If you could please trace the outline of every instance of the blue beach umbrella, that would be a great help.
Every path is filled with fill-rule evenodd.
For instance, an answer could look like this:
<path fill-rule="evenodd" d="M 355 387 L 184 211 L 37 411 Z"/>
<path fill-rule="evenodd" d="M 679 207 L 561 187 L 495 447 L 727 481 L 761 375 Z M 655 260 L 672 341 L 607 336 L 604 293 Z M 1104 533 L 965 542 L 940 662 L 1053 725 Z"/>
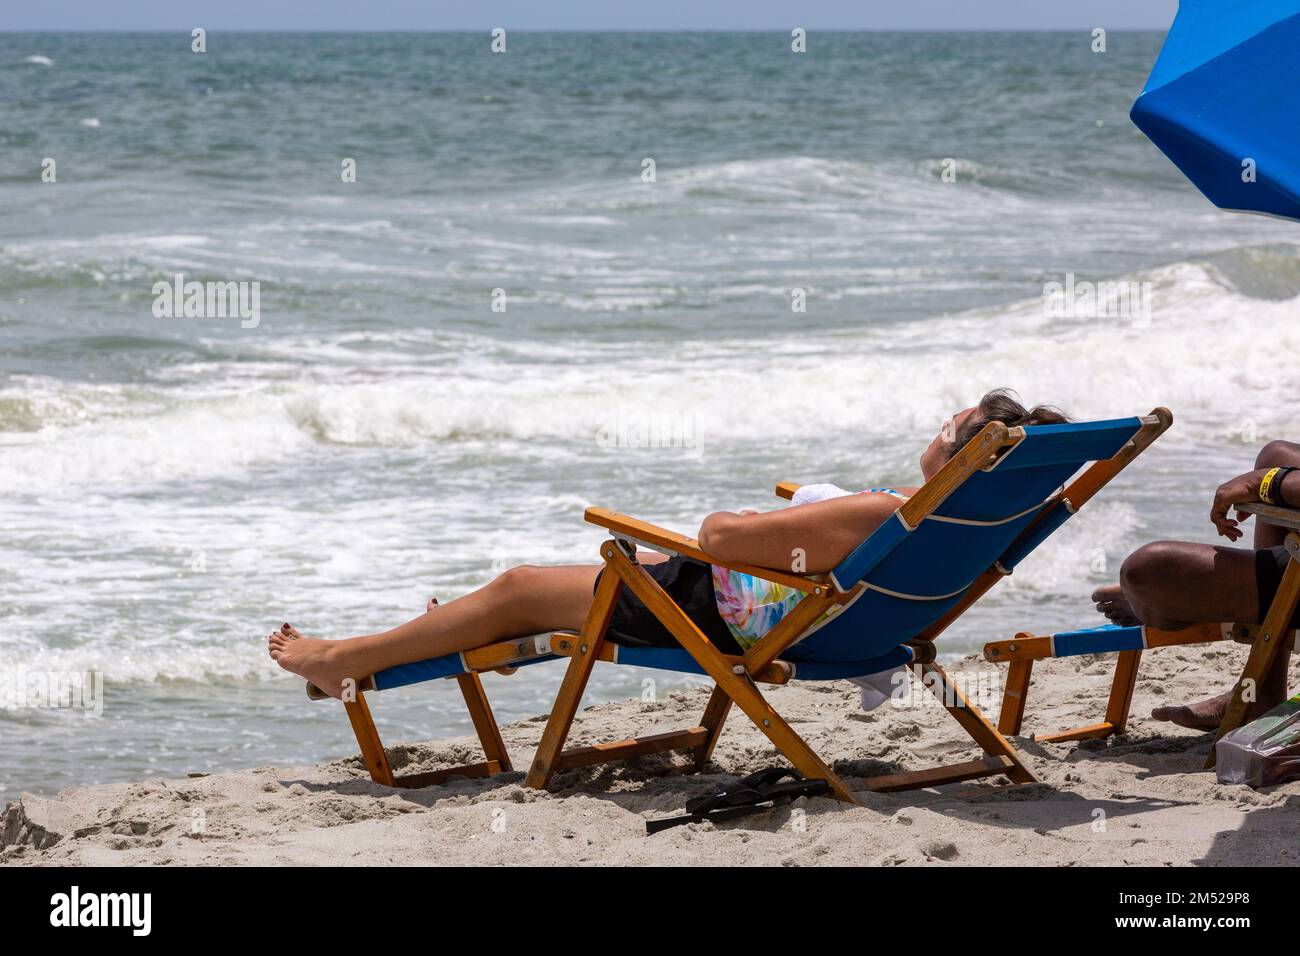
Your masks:
<path fill-rule="evenodd" d="M 1179 12 L 1147 83 L 1130 113 L 1133 121 L 1215 205 L 1228 210 L 1258 212 L 1300 220 L 1300 0 L 1181 0 Z"/>

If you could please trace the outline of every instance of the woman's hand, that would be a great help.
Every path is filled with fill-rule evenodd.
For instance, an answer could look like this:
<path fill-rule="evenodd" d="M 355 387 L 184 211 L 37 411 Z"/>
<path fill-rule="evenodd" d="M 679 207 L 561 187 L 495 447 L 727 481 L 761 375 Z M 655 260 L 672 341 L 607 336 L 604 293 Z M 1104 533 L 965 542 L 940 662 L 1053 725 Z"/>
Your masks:
<path fill-rule="evenodd" d="M 1239 528 L 1240 522 L 1248 519 L 1247 515 L 1237 512 L 1235 519 L 1228 517 L 1228 512 L 1233 505 L 1247 502 L 1260 501 L 1259 492 L 1262 480 L 1268 469 L 1259 469 L 1233 478 L 1219 486 L 1215 493 L 1210 515 L 1210 519 L 1220 535 L 1237 542 L 1245 533 Z"/>

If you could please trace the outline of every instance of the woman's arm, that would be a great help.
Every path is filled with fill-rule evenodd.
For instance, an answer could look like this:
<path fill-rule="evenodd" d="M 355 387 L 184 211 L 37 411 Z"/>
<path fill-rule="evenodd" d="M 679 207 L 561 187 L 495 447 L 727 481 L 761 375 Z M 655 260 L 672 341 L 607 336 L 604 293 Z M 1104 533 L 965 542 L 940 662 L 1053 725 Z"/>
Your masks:
<path fill-rule="evenodd" d="M 897 496 L 881 493 L 853 495 L 759 514 L 715 513 L 706 517 L 697 536 L 702 549 L 722 562 L 739 563 L 801 573 L 821 573 L 833 569 L 870 534 L 890 517 L 903 502 Z"/>

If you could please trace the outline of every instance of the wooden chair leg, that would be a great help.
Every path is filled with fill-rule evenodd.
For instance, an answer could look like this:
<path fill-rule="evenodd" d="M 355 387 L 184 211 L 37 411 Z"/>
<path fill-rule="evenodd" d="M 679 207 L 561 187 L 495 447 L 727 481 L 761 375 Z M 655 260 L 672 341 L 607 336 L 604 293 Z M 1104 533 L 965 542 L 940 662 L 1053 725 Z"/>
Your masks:
<path fill-rule="evenodd" d="M 754 683 L 746 676 L 735 675 L 723 669 L 721 675 L 735 680 L 721 680 L 717 674 L 710 673 L 732 700 L 806 779 L 826 779 L 834 796 L 843 801 L 854 804 L 861 803 L 847 784 L 794 730 L 782 716 L 771 707 Z"/>
<path fill-rule="evenodd" d="M 509 772 L 513 769 L 506 747 L 478 674 L 472 672 L 458 675 L 456 679 L 461 691 L 481 744 L 487 763 L 498 762 L 501 771 Z"/>
<path fill-rule="evenodd" d="M 708 738 L 705 743 L 694 749 L 692 753 L 694 772 L 702 772 L 710 759 L 722 732 L 723 726 L 732 704 L 731 700 L 720 687 L 715 686 L 700 724 L 708 731 Z"/>
<path fill-rule="evenodd" d="M 992 726 L 975 705 L 971 703 L 937 663 L 921 664 L 924 673 L 934 673 L 939 679 L 930 686 L 949 712 L 990 757 L 1003 758 L 1011 762 L 1006 774 L 1013 782 L 1020 783 L 1038 782 L 1036 776 L 1023 762 L 1017 750 L 999 731 Z"/>
<path fill-rule="evenodd" d="M 354 701 L 344 701 L 345 708 L 359 745 L 364 762 L 373 781 L 387 786 L 394 786 L 394 777 L 379 735 L 375 726 L 363 692 L 357 691 Z"/>
<path fill-rule="evenodd" d="M 1300 535 L 1293 532 L 1287 535 L 1286 545 L 1290 558 L 1279 587 L 1259 634 L 1253 644 L 1242 674 L 1238 680 L 1215 737 L 1215 742 L 1225 734 L 1241 726 L 1252 700 L 1247 699 L 1247 691 L 1253 697 L 1264 677 L 1271 669 L 1290 629 L 1290 623 L 1300 602 Z M 1205 767 L 1213 768 L 1216 761 L 1216 750 L 1212 745 Z"/>
<path fill-rule="evenodd" d="M 843 801 L 856 804 L 860 802 L 847 785 L 768 703 L 747 673 L 736 674 L 726 659 L 642 567 L 630 563 L 619 553 L 606 553 L 606 560 L 637 596 L 717 684 L 718 689 L 741 709 L 805 778 L 826 780 L 834 795 Z"/>
<path fill-rule="evenodd" d="M 1016 735 L 1020 733 L 1027 699 L 1027 694 L 1032 674 L 1033 660 L 1015 660 L 1010 663 L 997 728 L 1000 733 L 1007 735 Z"/>
<path fill-rule="evenodd" d="M 623 582 L 607 565 L 599 581 L 587 619 L 577 640 L 579 644 L 572 657 L 525 782 L 527 787 L 543 790 L 549 785 L 584 691 L 596 661 Z"/>
<path fill-rule="evenodd" d="M 363 760 L 372 780 L 388 787 L 416 788 L 440 784 L 453 777 L 481 778 L 512 769 L 507 751 L 478 675 L 473 672 L 456 676 L 485 755 L 485 760 L 481 763 L 397 777 L 393 772 L 363 692 L 358 689 L 354 700 L 345 700 L 344 705 L 359 746 Z"/>
<path fill-rule="evenodd" d="M 936 663 L 920 664 L 924 676 L 933 675 L 938 679 L 924 681 L 949 712 L 985 752 L 984 758 L 956 764 L 869 778 L 866 783 L 872 792 L 894 792 L 936 786 L 1001 774 L 1018 783 L 1037 782 L 1037 778 L 1023 762 L 1014 747 L 991 725 Z"/>
<path fill-rule="evenodd" d="M 1124 732 L 1131 707 L 1138 670 L 1142 655 L 1142 650 L 1124 651 L 1119 653 L 1105 716 L 1105 721 L 1111 725 L 1113 733 L 1120 734 Z"/>
<path fill-rule="evenodd" d="M 1035 735 L 1035 740 L 1042 743 L 1060 743 L 1088 739 L 1098 739 L 1124 732 L 1129 714 L 1142 650 L 1119 651 L 1104 720 L 1098 723 L 1091 724 L 1052 734 Z M 1171 640 L 1167 643 L 1155 646 L 1173 646 L 1180 643 L 1194 643 L 1189 640 L 1180 642 Z M 1167 632 L 1172 636 L 1184 632 Z"/>

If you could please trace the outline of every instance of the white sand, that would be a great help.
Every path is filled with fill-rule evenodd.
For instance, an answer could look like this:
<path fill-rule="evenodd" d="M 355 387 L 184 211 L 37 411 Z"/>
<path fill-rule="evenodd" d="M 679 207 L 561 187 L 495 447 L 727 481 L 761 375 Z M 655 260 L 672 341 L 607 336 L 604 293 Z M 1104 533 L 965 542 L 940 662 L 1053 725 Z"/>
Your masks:
<path fill-rule="evenodd" d="M 371 783 L 355 757 L 311 767 L 268 767 L 201 777 L 67 789 L 52 799 L 27 796 L 9 805 L 0 821 L 0 861 L 9 865 L 74 864 L 540 864 L 544 863 L 765 864 L 1295 865 L 1300 859 L 1300 781 L 1262 792 L 1218 783 L 1201 768 L 1209 737 L 1149 720 L 1152 705 L 1191 700 L 1224 687 L 1244 662 L 1244 647 L 1223 645 L 1152 652 L 1144 661 L 1128 735 L 1115 741 L 1051 745 L 1016 739 L 1042 784 L 1008 788 L 1003 777 L 895 795 L 864 794 L 865 807 L 853 808 L 822 797 L 722 825 L 692 824 L 647 837 L 643 820 L 680 811 L 686 799 L 750 771 L 779 762 L 774 751 L 741 713 L 733 713 L 715 756 L 717 770 L 703 777 L 666 773 L 671 756 L 560 775 L 553 794 L 524 789 L 521 772 L 416 791 L 391 790 Z M 855 689 L 839 682 L 771 689 L 770 700 L 847 777 L 973 758 L 979 754 L 946 711 L 934 706 L 860 712 Z M 1088 658 L 1038 664 L 1024 730 L 1048 732 L 1101 719 L 1114 657 Z M 634 701 L 591 708 L 580 715 L 570 742 L 584 743 L 694 725 L 708 694 L 698 689 L 653 704 Z M 412 771 L 479 759 L 472 739 L 390 747 L 395 769 Z M 517 767 L 526 767 L 545 720 L 535 717 L 504 728 Z M 967 658 L 950 672 L 994 668 Z"/>

